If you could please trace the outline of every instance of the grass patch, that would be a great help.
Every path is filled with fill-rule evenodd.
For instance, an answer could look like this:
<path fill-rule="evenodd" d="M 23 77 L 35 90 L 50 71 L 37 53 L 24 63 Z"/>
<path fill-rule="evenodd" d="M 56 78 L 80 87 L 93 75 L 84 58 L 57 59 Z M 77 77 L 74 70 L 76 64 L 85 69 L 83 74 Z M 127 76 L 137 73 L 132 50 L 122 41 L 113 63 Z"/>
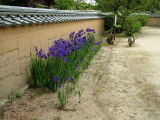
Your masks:
<path fill-rule="evenodd" d="M 12 102 L 17 99 L 21 98 L 24 94 L 22 93 L 17 92 L 13 92 L 9 94 L 8 97 L 8 102 Z"/>

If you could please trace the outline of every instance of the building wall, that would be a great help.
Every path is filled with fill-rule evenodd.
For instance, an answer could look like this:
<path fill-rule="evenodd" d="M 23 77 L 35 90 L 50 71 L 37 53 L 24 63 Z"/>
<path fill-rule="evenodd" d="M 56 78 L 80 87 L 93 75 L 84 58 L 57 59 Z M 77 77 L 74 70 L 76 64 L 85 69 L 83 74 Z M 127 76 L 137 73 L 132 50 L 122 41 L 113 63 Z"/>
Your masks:
<path fill-rule="evenodd" d="M 160 17 L 150 17 L 149 19 L 148 17 L 148 21 L 147 25 L 152 26 L 160 26 Z"/>
<path fill-rule="evenodd" d="M 35 53 L 34 51 L 34 47 L 43 48 L 41 49 L 47 50 L 49 46 L 53 45 L 53 41 L 59 38 L 67 38 L 68 34 L 71 32 L 81 30 L 79 29 L 94 28 L 96 31 L 97 35 L 99 35 L 103 32 L 104 20 L 102 19 L 95 19 L 93 20 L 76 21 L 72 22 L 56 23 L 52 24 L 34 25 L 26 26 L 12 27 L 4 28 L 0 28 L 0 92 L 0 100 L 4 99 L 5 98 L 12 92 L 16 92 L 23 88 L 27 85 L 27 81 L 29 78 L 29 71 L 28 71 L 30 56 Z"/>

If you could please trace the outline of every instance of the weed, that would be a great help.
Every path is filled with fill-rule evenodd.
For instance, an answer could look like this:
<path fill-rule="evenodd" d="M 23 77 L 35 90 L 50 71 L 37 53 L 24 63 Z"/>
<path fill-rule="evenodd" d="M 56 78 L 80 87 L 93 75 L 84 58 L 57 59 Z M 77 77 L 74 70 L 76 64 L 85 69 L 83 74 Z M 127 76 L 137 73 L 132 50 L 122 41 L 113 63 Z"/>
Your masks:
<path fill-rule="evenodd" d="M 16 99 L 18 99 L 22 97 L 23 95 L 23 93 L 13 92 L 9 94 L 8 98 L 8 102 L 12 102 Z"/>
<path fill-rule="evenodd" d="M 62 120 L 62 118 L 60 116 L 56 116 L 52 119 L 55 120 Z"/>

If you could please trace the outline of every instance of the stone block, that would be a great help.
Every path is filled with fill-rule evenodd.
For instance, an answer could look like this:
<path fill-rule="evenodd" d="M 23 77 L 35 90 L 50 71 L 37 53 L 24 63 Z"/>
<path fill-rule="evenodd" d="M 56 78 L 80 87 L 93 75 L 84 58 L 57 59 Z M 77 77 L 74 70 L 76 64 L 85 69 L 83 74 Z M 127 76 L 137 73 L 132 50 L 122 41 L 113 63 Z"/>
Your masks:
<path fill-rule="evenodd" d="M 3 45 L 1 41 L 0 44 L 0 55 L 3 54 Z"/>
<path fill-rule="evenodd" d="M 2 92 L 1 92 L 0 96 L 0 100 L 5 99 L 3 98 L 7 98 L 8 95 L 12 92 L 16 92 L 20 90 L 20 89 L 26 85 L 26 80 L 23 79 L 25 79 L 23 75 L 23 77 L 19 76 L 16 76 L 12 74 L 13 75 L 11 75 L 0 81 L 0 86 L 1 84 L 0 91 L 4 91 Z"/>
<path fill-rule="evenodd" d="M 5 67 L 7 76 L 10 76 L 8 75 L 13 74 L 18 75 L 20 72 L 20 66 L 18 56 L 18 50 L 14 50 L 14 51 L 9 52 L 3 56 L 5 56 Z"/>
<path fill-rule="evenodd" d="M 35 55 L 35 47 L 39 48 L 38 49 L 42 48 L 40 46 L 40 39 L 39 35 L 35 35 L 34 37 L 30 39 L 31 41 L 31 55 Z"/>
<path fill-rule="evenodd" d="M 1 54 L 0 59 L 0 79 L 1 79 L 6 77 L 6 72 L 4 64 L 5 59 L 3 54 L 2 56 Z"/>
<path fill-rule="evenodd" d="M 5 39 L 2 43 L 2 50 L 4 53 L 7 52 L 17 49 L 18 45 L 17 47 L 17 38 L 12 38 L 8 39 Z"/>
<path fill-rule="evenodd" d="M 41 47 L 44 51 L 48 51 L 48 41 L 47 37 L 44 36 L 40 36 L 40 41 Z"/>
<path fill-rule="evenodd" d="M 6 71 L 6 75 L 8 76 L 12 74 L 17 75 L 21 74 L 20 73 L 20 64 L 10 64 L 10 65 L 5 67 Z"/>
<path fill-rule="evenodd" d="M 0 68 L 0 79 L 2 79 L 6 77 L 6 69 L 4 68 Z"/>
<path fill-rule="evenodd" d="M 0 68 L 4 67 L 4 62 L 5 60 L 4 55 L 1 55 L 0 58 Z"/>
<path fill-rule="evenodd" d="M 27 58 L 20 61 L 20 73 L 23 74 L 27 74 L 29 69 L 29 58 Z"/>
<path fill-rule="evenodd" d="M 30 56 L 30 39 L 22 37 L 21 36 L 18 40 L 19 56 L 19 58 L 22 59 L 26 57 Z"/>

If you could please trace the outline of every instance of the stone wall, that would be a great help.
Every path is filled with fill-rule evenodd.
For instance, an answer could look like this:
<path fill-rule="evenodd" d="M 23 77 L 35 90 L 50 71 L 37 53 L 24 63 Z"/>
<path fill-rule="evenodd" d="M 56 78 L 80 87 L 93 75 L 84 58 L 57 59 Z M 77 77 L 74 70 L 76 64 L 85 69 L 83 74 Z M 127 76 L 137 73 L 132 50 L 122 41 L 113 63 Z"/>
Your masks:
<path fill-rule="evenodd" d="M 150 17 L 149 16 L 147 25 L 150 26 L 160 26 L 160 17 Z"/>
<path fill-rule="evenodd" d="M 53 41 L 59 38 L 67 38 L 69 33 L 73 31 L 77 31 L 81 29 L 92 28 L 96 30 L 97 35 L 99 35 L 103 32 L 104 20 L 105 19 L 92 19 L 94 20 L 73 21 L 70 22 L 56 23 L 37 25 L 31 25 L 15 27 L 1 28 L 0 29 L 0 92 L 0 100 L 1 100 L 7 97 L 11 92 L 15 92 L 18 91 L 23 88 L 27 85 L 27 81 L 29 77 L 29 72 L 28 72 L 30 56 L 34 54 L 35 54 L 34 49 L 34 47 L 42 48 L 45 50 L 47 50 L 49 46 L 53 45 Z"/>

